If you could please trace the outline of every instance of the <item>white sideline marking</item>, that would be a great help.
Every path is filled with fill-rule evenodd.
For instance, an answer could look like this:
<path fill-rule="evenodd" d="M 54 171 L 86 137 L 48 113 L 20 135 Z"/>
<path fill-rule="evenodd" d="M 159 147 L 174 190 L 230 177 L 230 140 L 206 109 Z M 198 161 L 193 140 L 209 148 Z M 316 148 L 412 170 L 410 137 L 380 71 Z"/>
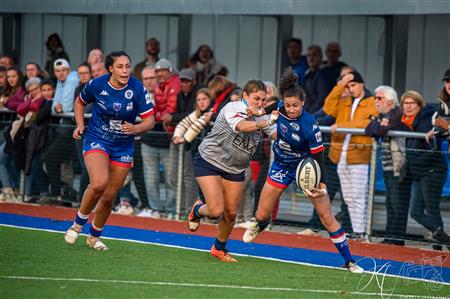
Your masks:
<path fill-rule="evenodd" d="M 275 291 L 298 292 L 316 293 L 339 294 L 373 296 L 383 296 L 382 293 L 351 292 L 336 290 L 301 289 L 293 288 L 260 287 L 250 286 L 228 285 L 207 284 L 187 283 L 162 282 L 154 281 L 145 281 L 123 280 L 104 280 L 98 279 L 76 278 L 41 277 L 17 276 L 0 276 L 3 279 L 26 280 L 55 281 L 59 281 L 97 283 L 117 283 L 130 284 L 153 285 L 170 286 L 193 287 L 215 288 L 236 289 L 241 289 L 265 291 Z M 387 297 L 410 298 L 422 298 L 426 299 L 431 298 L 435 299 L 444 297 L 424 296 L 400 294 L 392 294 Z"/>
<path fill-rule="evenodd" d="M 307 266 L 312 267 L 333 269 L 337 270 L 346 271 L 348 270 L 344 268 L 322 265 L 295 261 L 291 261 L 274 258 L 257 256 L 253 255 L 243 254 L 237 253 L 233 253 L 233 255 L 238 256 L 248 257 L 280 262 L 285 263 L 295 264 Z M 108 237 L 102 236 L 101 239 L 116 240 L 123 241 L 142 244 L 147 244 L 173 248 L 204 252 L 209 252 L 209 250 L 167 244 L 136 240 L 131 239 L 119 238 Z M 365 273 L 369 273 L 373 274 L 378 275 L 409 280 L 421 281 L 423 282 L 437 284 L 450 285 L 450 282 L 445 282 L 429 280 L 420 278 L 408 277 L 399 275 L 389 274 L 380 273 L 371 271 L 365 271 Z M 21 226 L 2 224 L 0 222 L 0 227 L 2 226 L 23 229 L 56 233 L 64 234 L 65 232 L 61 231 L 45 229 L 33 228 Z M 438 297 L 416 297 L 411 298 L 440 298 Z M 85 234 L 81 234 L 79 235 L 88 236 Z M 445 297 L 441 297 L 444 298 L 449 298 Z"/>

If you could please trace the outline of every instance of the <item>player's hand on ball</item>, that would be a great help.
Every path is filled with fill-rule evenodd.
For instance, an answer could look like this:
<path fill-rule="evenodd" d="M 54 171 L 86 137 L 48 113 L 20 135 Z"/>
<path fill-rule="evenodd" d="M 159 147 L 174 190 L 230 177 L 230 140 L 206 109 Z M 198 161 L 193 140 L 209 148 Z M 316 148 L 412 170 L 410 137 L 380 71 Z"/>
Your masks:
<path fill-rule="evenodd" d="M 73 134 L 73 138 L 76 139 L 81 139 L 81 137 L 84 131 L 84 125 L 82 126 L 77 126 L 74 131 Z"/>
<path fill-rule="evenodd" d="M 135 125 L 127 122 L 126 121 L 123 125 L 122 123 L 122 130 L 125 134 L 130 135 L 134 135 L 138 133 Z"/>
<path fill-rule="evenodd" d="M 320 183 L 320 187 L 318 188 L 313 188 L 310 190 L 305 189 L 304 193 L 306 196 L 313 199 L 323 197 L 327 195 L 327 191 L 326 186 L 324 183 Z"/>

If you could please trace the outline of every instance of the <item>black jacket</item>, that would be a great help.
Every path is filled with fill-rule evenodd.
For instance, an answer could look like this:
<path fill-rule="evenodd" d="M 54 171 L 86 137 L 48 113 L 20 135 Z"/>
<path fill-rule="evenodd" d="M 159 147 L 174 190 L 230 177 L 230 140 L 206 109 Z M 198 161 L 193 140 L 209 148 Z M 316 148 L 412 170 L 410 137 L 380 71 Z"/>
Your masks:
<path fill-rule="evenodd" d="M 407 152 L 406 154 L 409 171 L 414 179 L 419 179 L 432 172 L 447 172 L 447 164 L 444 155 L 440 150 L 442 141 L 440 137 L 438 136 L 431 139 L 429 144 L 425 139 L 407 138 L 406 143 Z M 413 131 L 418 132 L 427 133 L 433 128 L 432 121 L 432 116 L 436 111 L 434 107 L 430 105 L 427 105 L 420 110 L 413 123 Z"/>
<path fill-rule="evenodd" d="M 176 112 L 172 114 L 172 124 L 176 125 L 179 122 L 184 118 L 194 111 L 195 107 L 196 100 L 195 97 L 198 90 L 204 86 L 197 84 L 190 93 L 186 94 L 182 91 L 181 90 L 177 96 Z"/>

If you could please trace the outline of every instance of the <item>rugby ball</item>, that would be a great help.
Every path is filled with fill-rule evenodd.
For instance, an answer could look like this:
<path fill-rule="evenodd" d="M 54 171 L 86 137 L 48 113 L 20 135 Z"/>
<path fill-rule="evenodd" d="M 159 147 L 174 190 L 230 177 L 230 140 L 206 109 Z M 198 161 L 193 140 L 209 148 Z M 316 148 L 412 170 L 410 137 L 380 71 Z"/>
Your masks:
<path fill-rule="evenodd" d="M 310 157 L 307 157 L 300 162 L 297 168 L 296 173 L 296 182 L 298 186 L 301 190 L 310 190 L 314 188 L 319 188 L 321 177 L 321 171 L 319 165 L 316 160 Z"/>

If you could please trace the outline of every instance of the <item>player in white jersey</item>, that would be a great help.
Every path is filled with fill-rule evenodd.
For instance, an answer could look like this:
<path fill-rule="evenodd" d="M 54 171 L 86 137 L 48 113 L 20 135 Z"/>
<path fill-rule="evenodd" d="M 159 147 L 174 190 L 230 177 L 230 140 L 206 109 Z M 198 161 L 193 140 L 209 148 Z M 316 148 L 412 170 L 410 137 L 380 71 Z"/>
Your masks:
<path fill-rule="evenodd" d="M 266 96 L 266 86 L 261 80 L 249 80 L 244 87 L 242 100 L 235 102 L 229 103 L 221 110 L 211 131 L 202 142 L 194 161 L 196 179 L 205 197 L 206 203 L 199 201 L 195 203 L 188 217 L 188 226 L 191 231 L 196 231 L 199 226 L 200 218 L 204 216 L 212 218 L 220 218 L 218 227 L 219 231 L 215 243 L 211 248 L 211 255 L 225 262 L 237 262 L 226 250 L 226 243 L 233 227 L 240 201 L 245 177 L 245 171 L 249 164 L 250 158 L 255 151 L 258 143 L 262 137 L 261 129 L 270 136 L 276 138 L 276 129 L 273 125 L 276 120 L 276 116 L 253 117 L 247 114 L 246 109 L 250 107 L 255 108 L 260 108 Z"/>

